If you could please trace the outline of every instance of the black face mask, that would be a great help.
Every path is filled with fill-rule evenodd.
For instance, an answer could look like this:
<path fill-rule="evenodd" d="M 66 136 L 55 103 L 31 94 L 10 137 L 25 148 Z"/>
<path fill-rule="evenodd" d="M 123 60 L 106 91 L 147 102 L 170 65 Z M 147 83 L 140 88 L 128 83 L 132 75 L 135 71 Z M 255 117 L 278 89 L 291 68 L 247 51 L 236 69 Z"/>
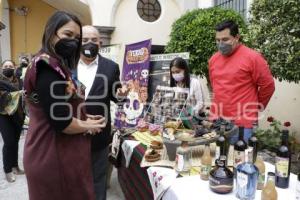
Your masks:
<path fill-rule="evenodd" d="M 88 43 L 83 45 L 82 44 L 81 52 L 85 57 L 90 58 L 95 58 L 97 55 L 99 51 L 99 46 L 97 44 L 93 43 Z"/>
<path fill-rule="evenodd" d="M 62 37 L 55 45 L 55 52 L 60 56 L 65 59 L 69 59 L 75 56 L 79 45 L 79 41 L 75 39 L 63 38 Z"/>
<path fill-rule="evenodd" d="M 8 78 L 11 78 L 14 74 L 14 69 L 10 68 L 5 68 L 7 69 L 3 69 L 2 73 L 4 73 L 2 74 Z"/>

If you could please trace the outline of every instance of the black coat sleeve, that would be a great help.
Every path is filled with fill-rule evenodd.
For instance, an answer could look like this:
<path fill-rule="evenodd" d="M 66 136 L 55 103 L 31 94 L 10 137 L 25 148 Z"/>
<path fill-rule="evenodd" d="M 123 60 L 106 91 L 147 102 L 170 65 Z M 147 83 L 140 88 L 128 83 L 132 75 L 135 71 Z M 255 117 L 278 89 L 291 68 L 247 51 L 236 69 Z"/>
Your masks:
<path fill-rule="evenodd" d="M 116 92 L 117 94 L 117 89 L 122 87 L 120 80 L 120 72 L 118 64 L 115 64 L 114 69 L 114 79 L 113 86 L 111 90 L 112 91 L 111 94 L 111 100 L 115 102 L 116 103 L 121 101 L 124 99 L 117 99 Z"/>
<path fill-rule="evenodd" d="M 36 91 L 38 95 L 39 101 L 44 111 L 48 117 L 50 121 L 50 123 L 54 128 L 57 132 L 61 132 L 70 124 L 72 120 L 72 116 L 70 116 L 70 108 L 66 105 L 57 105 L 60 104 L 65 104 L 67 103 L 66 99 L 56 97 L 61 97 L 65 96 L 66 83 L 55 84 L 51 90 L 51 85 L 56 81 L 63 81 L 62 77 L 56 72 L 48 66 L 45 66 L 48 64 L 43 63 L 42 66 L 38 66 L 37 69 Z"/>

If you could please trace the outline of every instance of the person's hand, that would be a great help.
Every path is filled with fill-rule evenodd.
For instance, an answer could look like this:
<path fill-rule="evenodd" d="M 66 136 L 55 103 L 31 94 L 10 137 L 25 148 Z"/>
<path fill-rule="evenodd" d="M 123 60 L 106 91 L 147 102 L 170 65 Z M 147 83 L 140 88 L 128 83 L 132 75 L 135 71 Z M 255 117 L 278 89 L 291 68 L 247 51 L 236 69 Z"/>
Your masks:
<path fill-rule="evenodd" d="M 128 94 L 130 90 L 127 86 L 128 85 L 122 85 L 122 87 L 117 89 L 117 94 L 116 92 L 117 97 L 126 97 Z"/>
<path fill-rule="evenodd" d="M 92 116 L 96 119 L 92 119 L 88 117 L 86 121 L 86 124 L 87 130 L 86 134 L 94 135 L 101 132 L 104 127 L 105 129 L 106 125 L 106 120 L 103 116 L 99 115 L 94 115 Z"/>

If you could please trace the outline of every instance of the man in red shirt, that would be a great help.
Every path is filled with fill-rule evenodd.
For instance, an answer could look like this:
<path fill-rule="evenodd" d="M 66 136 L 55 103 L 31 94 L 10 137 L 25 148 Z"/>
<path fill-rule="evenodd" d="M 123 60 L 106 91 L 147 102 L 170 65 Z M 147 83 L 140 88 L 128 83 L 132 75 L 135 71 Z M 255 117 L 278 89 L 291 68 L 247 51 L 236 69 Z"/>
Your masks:
<path fill-rule="evenodd" d="M 252 134 L 252 124 L 257 121 L 259 111 L 263 111 L 266 107 L 275 89 L 274 81 L 267 62 L 261 54 L 252 49 L 251 49 L 240 43 L 240 38 L 238 26 L 235 22 L 227 20 L 216 26 L 216 42 L 218 50 L 209 60 L 209 73 L 210 81 L 213 91 L 213 96 L 210 116 L 212 120 L 221 117 L 231 120 L 238 126 L 242 126 L 245 128 L 244 135 L 244 139 L 247 143 Z M 232 137 L 230 142 L 233 143 L 237 140 L 237 134 Z"/>

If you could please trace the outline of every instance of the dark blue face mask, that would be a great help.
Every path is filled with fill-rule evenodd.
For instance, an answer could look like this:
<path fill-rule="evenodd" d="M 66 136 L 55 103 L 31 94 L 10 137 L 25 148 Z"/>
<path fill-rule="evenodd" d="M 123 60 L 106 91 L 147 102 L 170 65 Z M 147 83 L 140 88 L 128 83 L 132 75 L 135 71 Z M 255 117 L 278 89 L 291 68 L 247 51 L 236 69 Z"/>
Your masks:
<path fill-rule="evenodd" d="M 54 49 L 55 47 L 55 52 L 60 56 L 65 59 L 69 59 L 75 57 L 77 50 L 79 46 L 79 41 L 77 39 L 63 38 L 62 38 L 55 44 Z"/>

